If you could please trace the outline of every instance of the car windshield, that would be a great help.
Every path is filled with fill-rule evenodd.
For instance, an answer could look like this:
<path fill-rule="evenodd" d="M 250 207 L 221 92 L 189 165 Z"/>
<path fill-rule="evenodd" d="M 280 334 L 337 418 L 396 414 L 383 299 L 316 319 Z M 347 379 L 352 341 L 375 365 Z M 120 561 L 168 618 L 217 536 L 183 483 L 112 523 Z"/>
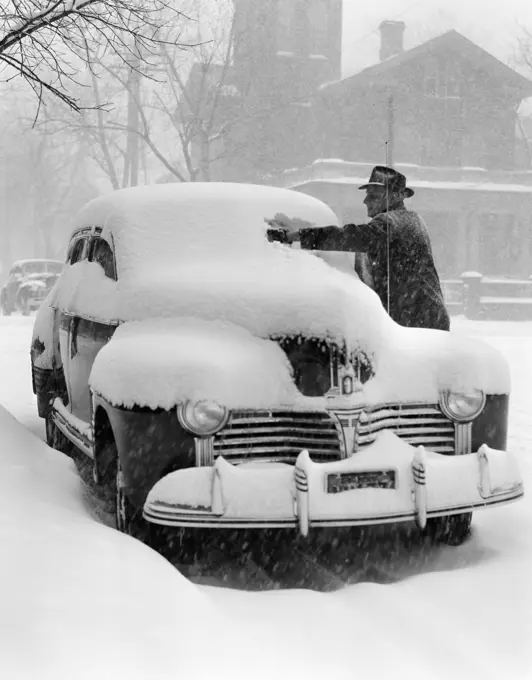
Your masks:
<path fill-rule="evenodd" d="M 48 273 L 59 274 L 61 273 L 63 268 L 63 264 L 59 262 L 48 262 L 50 263 L 46 263 L 46 270 Z"/>
<path fill-rule="evenodd" d="M 59 274 L 62 270 L 62 264 L 58 262 L 50 262 L 37 261 L 26 263 L 23 267 L 23 274 L 27 276 L 29 275 L 36 274 L 56 273 Z"/>

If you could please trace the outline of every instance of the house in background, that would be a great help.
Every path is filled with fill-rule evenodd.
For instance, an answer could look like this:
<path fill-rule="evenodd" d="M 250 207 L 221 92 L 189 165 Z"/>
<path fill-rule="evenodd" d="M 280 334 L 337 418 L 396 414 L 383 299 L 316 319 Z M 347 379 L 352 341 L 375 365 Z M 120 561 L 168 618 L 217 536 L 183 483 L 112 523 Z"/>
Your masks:
<path fill-rule="evenodd" d="M 488 275 L 532 275 L 532 172 L 523 135 L 519 133 L 518 109 L 524 99 L 532 96 L 532 83 L 453 30 L 406 52 L 402 51 L 402 36 L 406 26 L 401 22 L 382 22 L 381 27 L 381 62 L 359 73 L 322 87 L 313 105 L 320 111 L 320 158 L 338 160 L 315 160 L 310 166 L 283 173 L 279 183 L 320 197 L 332 206 L 345 221 L 364 221 L 366 217 L 357 188 L 366 180 L 373 165 L 389 162 L 406 175 L 416 194 L 409 204 L 423 215 L 431 234 L 436 262 L 442 275 L 448 277 L 473 269 Z"/>
<path fill-rule="evenodd" d="M 242 121 L 217 142 L 223 149 L 211 179 L 268 182 L 314 195 L 328 203 L 345 222 L 367 220 L 358 187 L 368 179 L 372 166 L 388 162 L 405 174 L 416 194 L 408 203 L 424 217 L 431 234 L 438 268 L 446 278 L 474 269 L 488 275 L 532 275 L 532 172 L 529 148 L 517 112 L 522 101 L 532 96 L 532 83 L 454 30 L 407 51 L 403 51 L 404 22 L 386 21 L 381 24 L 380 62 L 347 78 L 341 78 L 342 0 L 235 0 L 235 49 L 233 63 L 237 96 L 233 101 Z"/>
<path fill-rule="evenodd" d="M 209 150 L 211 162 L 211 179 L 260 182 L 269 174 L 291 167 L 301 167 L 317 158 L 316 135 L 321 123 L 316 117 L 317 110 L 312 101 L 322 84 L 341 79 L 342 0 L 234 0 L 233 55 L 230 73 L 227 78 L 233 89 L 233 96 L 218 108 L 218 128 Z"/>

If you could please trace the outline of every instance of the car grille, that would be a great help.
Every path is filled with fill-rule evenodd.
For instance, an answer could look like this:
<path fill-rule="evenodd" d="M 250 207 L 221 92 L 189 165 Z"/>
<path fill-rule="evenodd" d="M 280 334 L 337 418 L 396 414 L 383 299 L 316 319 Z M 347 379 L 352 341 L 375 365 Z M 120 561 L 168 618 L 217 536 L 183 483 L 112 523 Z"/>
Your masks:
<path fill-rule="evenodd" d="M 360 419 L 357 441 L 359 448 L 372 443 L 380 432 L 384 430 L 391 430 L 399 437 L 411 445 L 416 446 L 423 444 L 427 449 L 440 453 L 454 453 L 455 447 L 455 430 L 454 425 L 441 411 L 437 405 L 390 405 L 376 407 L 365 410 Z"/>
<path fill-rule="evenodd" d="M 316 461 L 324 461 L 337 460 L 340 456 L 338 435 L 334 424 L 326 413 L 302 412 L 278 412 L 255 411 L 251 412 L 233 412 L 226 426 L 214 439 L 214 456 L 222 455 L 229 460 L 244 460 L 248 459 L 270 461 L 294 462 L 302 449 L 307 449 L 312 459 Z"/>
<path fill-rule="evenodd" d="M 214 454 L 235 462 L 246 460 L 294 463 L 301 450 L 306 449 L 315 463 L 336 460 L 341 457 L 338 432 L 332 420 L 326 413 L 277 411 L 242 411 L 233 412 L 225 428 L 214 437 Z M 391 405 L 377 407 L 367 410 L 361 415 L 357 440 L 359 449 L 373 442 L 381 431 L 390 430 L 403 440 L 415 446 L 422 444 L 428 449 L 440 453 L 454 453 L 455 440 L 454 425 L 442 413 L 437 406 L 415 405 Z"/>

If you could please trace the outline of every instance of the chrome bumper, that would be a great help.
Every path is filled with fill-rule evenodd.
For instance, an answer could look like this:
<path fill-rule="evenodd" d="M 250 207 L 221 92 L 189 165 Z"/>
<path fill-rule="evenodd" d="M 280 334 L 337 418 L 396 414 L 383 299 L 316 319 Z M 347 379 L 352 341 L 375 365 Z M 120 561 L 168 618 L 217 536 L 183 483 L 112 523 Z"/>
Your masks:
<path fill-rule="evenodd" d="M 313 463 L 307 451 L 302 451 L 294 464 L 255 463 L 232 465 L 220 456 L 212 467 L 189 468 L 171 473 L 159 481 L 151 490 L 145 503 L 143 514 L 147 521 L 160 525 L 188 527 L 237 528 L 266 528 L 297 527 L 304 537 L 312 527 L 365 525 L 415 520 L 421 529 L 426 525 L 427 518 L 464 512 L 510 502 L 523 496 L 523 483 L 515 460 L 511 453 L 492 449 L 484 445 L 475 453 L 458 456 L 447 456 L 409 445 L 390 432 L 383 432 L 374 444 L 346 459 L 327 463 Z"/>

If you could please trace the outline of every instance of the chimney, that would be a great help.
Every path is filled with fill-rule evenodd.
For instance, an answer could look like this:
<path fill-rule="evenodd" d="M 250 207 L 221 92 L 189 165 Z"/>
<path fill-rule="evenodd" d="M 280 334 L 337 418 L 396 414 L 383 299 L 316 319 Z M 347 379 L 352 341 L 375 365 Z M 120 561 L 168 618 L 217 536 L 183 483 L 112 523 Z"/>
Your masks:
<path fill-rule="evenodd" d="M 383 61 L 400 53 L 403 52 L 403 34 L 406 27 L 404 22 L 387 20 L 382 22 L 379 27 L 381 34 L 380 61 Z"/>

